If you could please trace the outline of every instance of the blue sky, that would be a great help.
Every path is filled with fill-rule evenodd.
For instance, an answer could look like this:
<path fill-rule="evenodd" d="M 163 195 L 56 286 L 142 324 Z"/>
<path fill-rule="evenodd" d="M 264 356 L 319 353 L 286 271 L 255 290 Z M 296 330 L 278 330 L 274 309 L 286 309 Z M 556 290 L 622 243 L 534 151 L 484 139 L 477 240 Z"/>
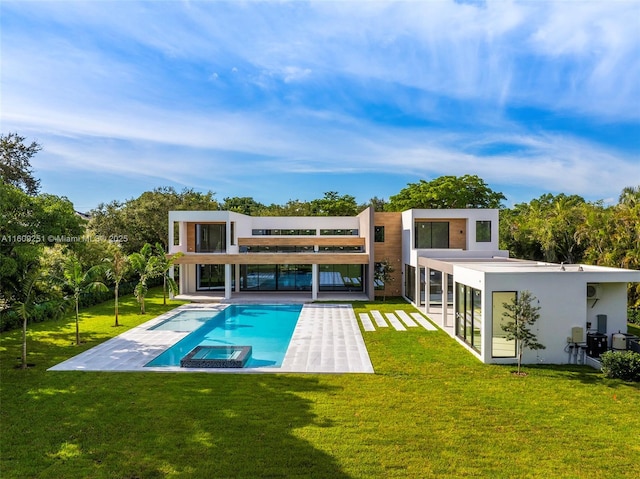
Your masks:
<path fill-rule="evenodd" d="M 1 1 L 1 132 L 17 132 L 45 147 L 32 161 L 44 191 L 69 197 L 79 211 L 87 211 L 102 202 L 131 198 L 160 185 L 216 192 L 216 197 L 249 196 L 265 204 L 319 198 L 328 190 L 353 195 L 361 203 L 374 196 L 388 198 L 410 183 L 446 175 L 476 174 L 507 197 L 507 207 L 549 193 L 579 194 L 589 200 L 615 201 L 623 186 L 640 185 L 640 1 L 470 1 L 344 2 L 54 1 Z"/>

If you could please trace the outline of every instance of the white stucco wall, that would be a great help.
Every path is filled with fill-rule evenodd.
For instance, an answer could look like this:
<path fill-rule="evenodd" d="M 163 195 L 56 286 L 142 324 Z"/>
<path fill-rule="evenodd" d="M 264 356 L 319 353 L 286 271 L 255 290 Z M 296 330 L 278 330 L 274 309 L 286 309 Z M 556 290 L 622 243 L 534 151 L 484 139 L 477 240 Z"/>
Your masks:
<path fill-rule="evenodd" d="M 512 362 L 514 360 L 491 358 L 492 313 L 492 291 L 520 291 L 529 290 L 537 299 L 540 317 L 533 328 L 540 343 L 546 346 L 545 350 L 532 351 L 526 350 L 523 357 L 523 363 L 546 363 L 563 364 L 568 362 L 567 337 L 571 336 L 572 327 L 580 327 L 584 329 L 584 338 L 586 342 L 586 322 L 591 321 L 593 330 L 597 328 L 596 314 L 606 314 L 608 319 L 607 326 L 607 337 L 619 330 L 626 331 L 626 283 L 602 283 L 603 298 L 593 307 L 594 300 L 587 300 L 586 290 L 589 279 L 587 275 L 555 272 L 543 273 L 490 273 L 485 275 L 483 301 L 483 349 L 482 360 L 486 362 Z"/>

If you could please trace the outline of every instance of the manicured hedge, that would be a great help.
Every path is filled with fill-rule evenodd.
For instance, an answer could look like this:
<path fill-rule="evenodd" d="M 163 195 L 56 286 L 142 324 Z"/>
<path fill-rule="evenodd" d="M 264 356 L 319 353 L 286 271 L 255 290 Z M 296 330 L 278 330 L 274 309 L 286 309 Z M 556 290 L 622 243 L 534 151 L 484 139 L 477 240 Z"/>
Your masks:
<path fill-rule="evenodd" d="M 640 382 L 640 354 L 633 351 L 609 351 L 601 354 L 602 370 L 606 377 L 620 379 L 628 381 Z"/>

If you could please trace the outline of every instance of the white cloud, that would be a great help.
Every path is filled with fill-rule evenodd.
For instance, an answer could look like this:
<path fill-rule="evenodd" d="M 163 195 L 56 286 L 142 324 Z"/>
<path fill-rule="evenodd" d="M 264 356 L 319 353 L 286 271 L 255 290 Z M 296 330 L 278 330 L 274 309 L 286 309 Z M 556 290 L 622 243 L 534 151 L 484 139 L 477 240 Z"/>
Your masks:
<path fill-rule="evenodd" d="M 2 5 L 13 21 L 2 24 L 2 126 L 43 135 L 56 165 L 172 179 L 185 183 L 233 182 L 246 171 L 315 173 L 364 171 L 424 175 L 477 173 L 488 181 L 543 184 L 559 191 L 611 196 L 639 174 L 637 148 L 629 153 L 582 137 L 580 130 L 563 136 L 504 121 L 503 111 L 513 106 L 559 112 L 598 123 L 637 122 L 640 117 L 640 40 L 638 30 L 639 2 L 487 2 L 479 5 L 450 2 L 296 2 L 239 4 L 228 2 L 122 2 L 116 7 L 104 2 L 60 2 Z M 371 120 L 368 108 L 389 105 L 400 122 Z M 516 144 L 516 152 L 487 155 L 480 152 L 482 144 Z M 422 120 L 427 126 L 403 125 L 404 116 Z M 34 34 L 30 21 L 47 27 Z M 470 116 L 463 129 L 457 117 Z M 447 107 L 455 101 L 461 111 Z"/>

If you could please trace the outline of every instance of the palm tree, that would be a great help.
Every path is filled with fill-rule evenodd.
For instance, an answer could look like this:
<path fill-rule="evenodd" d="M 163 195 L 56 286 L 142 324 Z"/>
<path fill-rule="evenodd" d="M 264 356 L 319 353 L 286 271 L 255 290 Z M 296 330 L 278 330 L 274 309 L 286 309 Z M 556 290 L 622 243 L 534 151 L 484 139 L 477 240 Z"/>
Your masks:
<path fill-rule="evenodd" d="M 150 244 L 146 243 L 139 252 L 132 253 L 129 257 L 129 260 L 134 271 L 136 271 L 139 275 L 139 281 L 134 290 L 134 294 L 141 307 L 140 314 L 145 314 L 145 297 L 148 290 L 147 283 L 148 279 L 159 276 L 158 263 L 158 257 L 154 255 Z"/>
<path fill-rule="evenodd" d="M 169 258 L 165 253 L 164 248 L 160 243 L 156 243 L 155 249 L 157 260 L 157 267 L 159 275 L 163 277 L 163 304 L 166 306 L 167 286 L 172 295 L 178 294 L 179 289 L 174 279 L 169 276 L 169 271 L 177 259 L 185 254 L 181 252 L 174 254 Z"/>
<path fill-rule="evenodd" d="M 76 340 L 76 345 L 80 345 L 79 328 L 79 299 L 82 294 L 95 291 L 108 291 L 108 288 L 98 279 L 103 271 L 102 266 L 92 266 L 87 271 L 83 271 L 82 265 L 75 254 L 72 254 L 63 261 L 62 277 L 57 279 L 57 282 L 63 287 L 71 290 L 75 308 Z"/>
<path fill-rule="evenodd" d="M 129 257 L 123 254 L 119 245 L 115 245 L 110 258 L 105 258 L 105 261 L 108 265 L 105 270 L 106 277 L 114 282 L 115 308 L 115 327 L 119 326 L 118 318 L 119 310 L 119 285 L 130 269 L 130 264 Z"/>
<path fill-rule="evenodd" d="M 636 186 L 638 187 L 630 186 L 624 187 L 619 197 L 619 203 L 632 207 L 640 203 L 640 185 Z"/>
<path fill-rule="evenodd" d="M 41 276 L 41 272 L 37 266 L 33 267 L 27 266 L 23 272 L 20 284 L 21 288 L 18 294 L 19 299 L 16 300 L 10 308 L 16 312 L 22 321 L 22 345 L 21 366 L 22 370 L 27 368 L 27 328 L 28 320 L 33 314 L 37 305 L 36 300 L 36 290 L 35 285 Z"/>

